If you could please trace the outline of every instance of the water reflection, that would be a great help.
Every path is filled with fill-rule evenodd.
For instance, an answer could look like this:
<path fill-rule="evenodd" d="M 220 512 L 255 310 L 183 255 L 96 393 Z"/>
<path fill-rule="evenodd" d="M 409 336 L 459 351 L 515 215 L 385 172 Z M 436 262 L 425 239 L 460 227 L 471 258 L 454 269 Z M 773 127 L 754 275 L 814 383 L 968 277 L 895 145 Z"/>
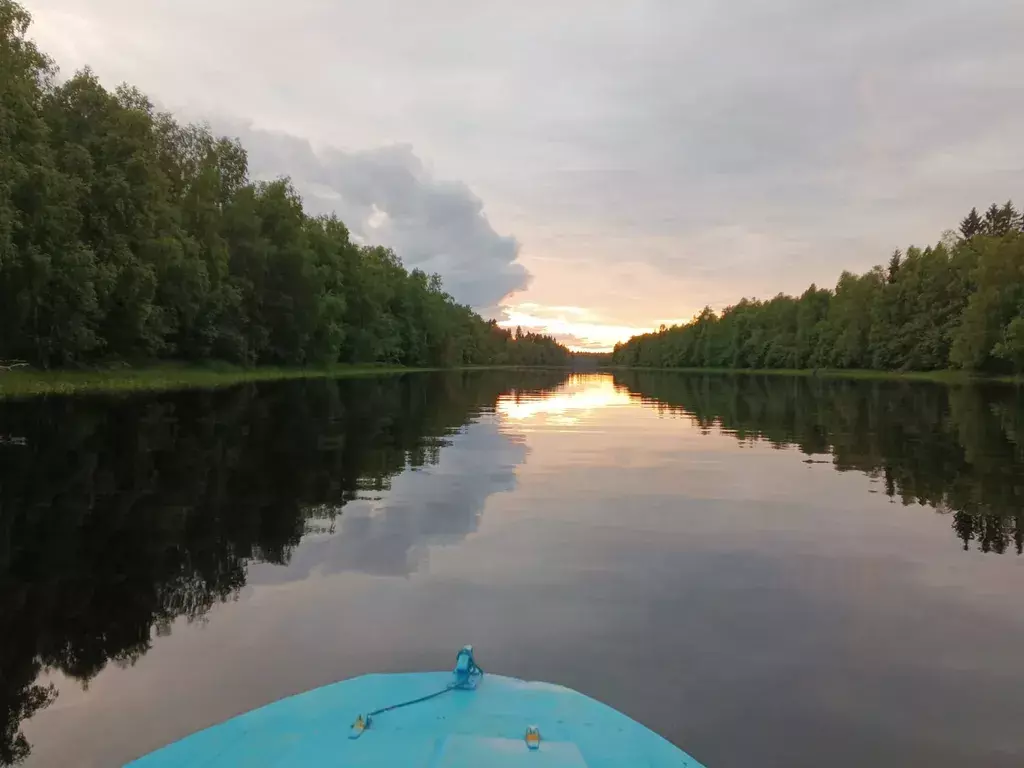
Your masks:
<path fill-rule="evenodd" d="M 575 375 L 557 390 L 541 398 L 525 396 L 521 393 L 510 393 L 499 398 L 497 409 L 502 416 L 515 422 L 522 422 L 541 419 L 551 425 L 575 426 L 592 411 L 610 406 L 630 404 L 630 395 L 616 387 L 611 377 L 592 375 Z"/>
<path fill-rule="evenodd" d="M 55 688 L 35 682 L 44 668 L 86 683 L 111 662 L 130 666 L 150 649 L 154 635 L 167 634 L 175 618 L 198 619 L 246 585 L 248 565 L 261 562 L 307 570 L 313 566 L 405 574 L 412 566 L 409 553 L 426 540 L 464 536 L 475 528 L 486 495 L 510 488 L 526 448 L 492 429 L 474 433 L 457 448 L 479 462 L 471 478 L 445 478 L 443 450 L 463 426 L 490 409 L 511 383 L 507 372 L 246 386 L 224 391 L 127 398 L 56 398 L 0 403 L 0 434 L 25 436 L 0 444 L 0 632 L 0 764 L 16 763 L 29 755 L 30 747 L 19 724 L 55 700 Z M 549 389 L 566 377 L 557 371 L 515 375 L 515 385 L 524 392 Z M 340 517 L 343 536 L 329 536 L 343 508 L 361 505 L 358 515 Z M 306 533 L 315 547 L 296 563 L 292 557 Z"/>
<path fill-rule="evenodd" d="M 1024 548 L 1024 403 L 1024 388 L 1000 386 L 948 386 L 933 384 L 753 376 L 682 375 L 659 372 L 627 372 L 615 374 L 616 386 L 663 414 L 688 418 L 703 431 L 721 430 L 741 441 L 765 440 L 778 447 L 795 446 L 809 456 L 829 454 L 827 461 L 840 471 L 859 470 L 883 482 L 885 494 L 905 505 L 930 505 L 940 512 L 952 514 L 952 527 L 966 551 L 973 544 L 984 553 L 1022 552 Z"/>
<path fill-rule="evenodd" d="M 515 470 L 526 458 L 526 445 L 521 436 L 502 433 L 494 421 L 482 421 L 465 428 L 426 464 L 391 479 L 386 494 L 351 502 L 334 525 L 310 530 L 296 549 L 285 568 L 261 569 L 255 578 L 250 574 L 249 583 L 278 583 L 302 579 L 314 572 L 323 575 L 352 570 L 381 576 L 406 576 L 421 568 L 431 546 L 453 544 L 477 530 L 486 499 L 494 493 L 513 490 L 515 484 Z"/>
<path fill-rule="evenodd" d="M 1018 658 L 1024 623 L 1004 606 L 1016 596 L 1017 558 L 975 554 L 1021 551 L 1024 404 L 1018 389 L 639 373 L 587 376 L 502 371 L 338 382 L 295 382 L 214 392 L 121 399 L 85 398 L 0 402 L 0 445 L 0 761 L 25 757 L 31 735 L 38 765 L 113 764 L 228 716 L 302 690 L 366 671 L 423 668 L 467 638 L 485 650 L 489 670 L 568 684 L 620 708 L 715 766 L 780 765 L 965 764 L 1019 765 L 1024 751 L 1011 723 L 1024 690 Z M 658 663 L 657 675 L 636 674 L 638 653 Z"/>

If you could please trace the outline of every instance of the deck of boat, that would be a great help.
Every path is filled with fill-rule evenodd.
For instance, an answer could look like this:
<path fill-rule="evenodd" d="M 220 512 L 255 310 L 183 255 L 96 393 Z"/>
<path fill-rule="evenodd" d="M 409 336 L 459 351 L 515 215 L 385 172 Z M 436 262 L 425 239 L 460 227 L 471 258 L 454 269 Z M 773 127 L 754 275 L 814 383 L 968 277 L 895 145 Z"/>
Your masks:
<path fill-rule="evenodd" d="M 351 726 L 357 715 L 440 691 L 452 682 L 452 672 L 361 676 L 269 704 L 178 741 L 131 764 L 137 768 L 251 766 L 311 766 L 451 768 L 512 768 L 520 765 L 535 768 L 702 768 L 701 764 L 658 735 L 614 709 L 565 687 L 487 674 L 474 690 L 454 690 L 420 703 L 374 716 L 370 727 L 357 738 L 352 738 Z M 524 740 L 528 726 L 537 725 L 541 738 L 540 747 L 531 751 Z"/>

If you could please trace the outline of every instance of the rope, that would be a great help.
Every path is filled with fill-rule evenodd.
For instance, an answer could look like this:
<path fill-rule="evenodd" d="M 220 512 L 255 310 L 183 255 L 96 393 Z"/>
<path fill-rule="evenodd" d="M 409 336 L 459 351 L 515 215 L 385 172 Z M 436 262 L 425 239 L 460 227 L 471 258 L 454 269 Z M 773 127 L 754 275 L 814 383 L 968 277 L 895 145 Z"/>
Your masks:
<path fill-rule="evenodd" d="M 420 703 L 442 695 L 458 687 L 457 684 L 451 683 L 443 689 L 419 698 L 404 702 L 387 706 L 371 712 L 366 715 L 368 719 L 390 711 Z"/>
<path fill-rule="evenodd" d="M 349 737 L 353 739 L 358 738 L 370 725 L 372 718 L 384 713 L 428 701 L 454 690 L 471 690 L 475 689 L 484 676 L 484 670 L 473 661 L 467 680 L 460 682 L 452 682 L 440 690 L 418 698 L 383 707 L 366 714 L 364 721 L 361 716 L 357 721 L 357 725 L 353 726 L 353 732 Z M 363 725 L 359 726 L 361 720 Z"/>

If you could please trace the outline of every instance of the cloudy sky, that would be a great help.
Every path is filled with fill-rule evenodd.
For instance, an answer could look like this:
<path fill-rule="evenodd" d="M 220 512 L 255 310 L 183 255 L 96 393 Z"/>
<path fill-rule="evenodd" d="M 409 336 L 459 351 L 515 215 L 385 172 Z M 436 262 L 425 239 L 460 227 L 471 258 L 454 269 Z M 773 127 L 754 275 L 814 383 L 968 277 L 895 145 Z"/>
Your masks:
<path fill-rule="evenodd" d="M 633 332 L 690 317 L 707 303 L 718 309 L 742 297 L 799 292 L 811 282 L 832 286 L 842 269 L 862 270 L 885 260 L 894 247 L 935 241 L 971 207 L 1024 196 L 1024 7 L 1020 0 L 535 0 L 23 0 L 36 19 L 33 35 L 66 72 L 88 63 L 109 86 L 127 79 L 160 104 L 244 139 L 256 177 L 291 176 L 312 210 L 336 210 L 364 240 L 392 245 L 409 265 L 440 272 L 456 298 L 513 323 L 544 328 L 579 346 L 604 347 Z"/>

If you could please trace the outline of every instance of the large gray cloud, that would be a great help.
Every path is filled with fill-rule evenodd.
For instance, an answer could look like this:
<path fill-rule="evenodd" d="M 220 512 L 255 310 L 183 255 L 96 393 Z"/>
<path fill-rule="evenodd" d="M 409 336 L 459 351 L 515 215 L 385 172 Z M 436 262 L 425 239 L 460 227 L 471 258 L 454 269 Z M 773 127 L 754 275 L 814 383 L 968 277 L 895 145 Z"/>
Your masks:
<path fill-rule="evenodd" d="M 238 137 L 249 152 L 250 172 L 255 178 L 270 179 L 288 174 L 311 213 L 337 214 L 361 242 L 392 247 L 408 267 L 442 275 L 445 289 L 461 302 L 482 309 L 494 307 L 507 295 L 528 286 L 529 274 L 516 260 L 520 247 L 515 238 L 497 234 L 485 216 L 482 202 L 464 183 L 438 180 L 408 145 L 392 145 L 369 150 L 348 152 L 331 147 L 316 151 L 307 140 L 283 133 L 256 129 L 240 121 L 223 118 L 212 120 L 215 131 Z"/>
<path fill-rule="evenodd" d="M 647 316 L 735 300 L 739 294 L 799 290 L 812 280 L 830 285 L 842 268 L 864 269 L 898 246 L 933 241 L 972 206 L 1024 195 L 1024 57 L 1024 4 L 1016 0 L 800 0 L 713 2 L 578 0 L 538 3 L 439 0 L 431 3 L 240 0 L 90 0 L 28 0 L 38 15 L 40 40 L 65 65 L 92 62 L 105 80 L 132 79 L 165 103 L 207 114 L 226 111 L 322 145 L 356 148 L 408 143 L 446 177 L 462 179 L 487 202 L 488 218 L 523 241 L 522 260 L 537 277 L 527 294 L 534 303 L 579 303 L 577 295 L 620 324 L 647 322 Z"/>

